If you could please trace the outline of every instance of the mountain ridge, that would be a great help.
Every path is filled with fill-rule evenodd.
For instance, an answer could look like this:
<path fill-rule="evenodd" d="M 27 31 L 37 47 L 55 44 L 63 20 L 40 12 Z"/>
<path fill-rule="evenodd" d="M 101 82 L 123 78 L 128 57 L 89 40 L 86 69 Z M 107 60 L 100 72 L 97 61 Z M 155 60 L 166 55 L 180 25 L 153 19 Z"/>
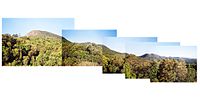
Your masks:
<path fill-rule="evenodd" d="M 46 37 L 50 37 L 61 38 L 63 37 L 57 34 L 52 33 L 47 31 L 37 30 L 33 30 L 29 32 L 25 35 L 29 37 L 33 36 Z"/>
<path fill-rule="evenodd" d="M 152 53 L 146 53 L 140 56 L 138 56 L 138 57 L 149 60 L 159 60 L 169 58 L 170 59 L 183 60 L 187 63 L 189 64 L 193 64 L 197 63 L 197 59 L 196 58 L 192 58 L 180 57 L 170 57 L 162 56 Z"/>

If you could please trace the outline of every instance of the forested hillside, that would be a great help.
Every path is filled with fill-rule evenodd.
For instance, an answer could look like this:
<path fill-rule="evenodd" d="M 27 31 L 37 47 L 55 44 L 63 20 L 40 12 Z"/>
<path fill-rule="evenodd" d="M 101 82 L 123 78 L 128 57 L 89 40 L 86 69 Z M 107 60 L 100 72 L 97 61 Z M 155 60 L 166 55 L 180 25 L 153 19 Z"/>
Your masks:
<path fill-rule="evenodd" d="M 196 59 L 181 58 L 175 57 L 174 58 L 164 57 L 154 54 L 145 54 L 142 56 L 137 56 L 133 54 L 124 53 L 120 53 L 110 49 L 106 46 L 88 42 L 84 43 L 77 43 L 71 42 L 65 38 L 49 32 L 36 30 L 29 32 L 26 36 L 20 37 L 16 34 L 12 35 L 8 34 L 2 34 L 2 65 L 5 66 L 103 66 L 103 73 L 124 73 L 127 79 L 150 79 L 151 82 L 197 82 L 197 64 Z"/>
<path fill-rule="evenodd" d="M 71 43 L 67 41 L 65 40 L 67 39 L 63 39 L 62 48 L 62 56 L 63 54 L 62 58 L 63 62 L 62 65 L 65 66 L 101 66 L 102 64 L 102 47 L 99 45 L 92 43 Z"/>
<path fill-rule="evenodd" d="M 27 34 L 27 36 L 20 37 L 19 38 L 17 34 L 13 35 L 5 34 L 2 35 L 2 59 L 3 57 L 2 65 L 7 66 L 57 66 L 62 65 L 62 39 L 56 35 L 48 32 L 42 31 L 31 31 L 31 32 Z"/>

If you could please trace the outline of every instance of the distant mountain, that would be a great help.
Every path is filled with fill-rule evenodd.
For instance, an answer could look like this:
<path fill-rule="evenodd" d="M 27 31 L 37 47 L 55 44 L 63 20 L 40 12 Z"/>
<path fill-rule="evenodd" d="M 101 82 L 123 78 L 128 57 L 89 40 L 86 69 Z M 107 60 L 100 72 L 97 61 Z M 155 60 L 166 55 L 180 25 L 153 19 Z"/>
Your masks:
<path fill-rule="evenodd" d="M 149 60 L 158 60 L 166 58 L 161 56 L 160 56 L 156 54 L 150 53 L 152 54 L 145 53 L 147 54 L 145 54 L 141 56 L 139 56 L 139 57 Z"/>
<path fill-rule="evenodd" d="M 50 32 L 38 30 L 33 30 L 29 32 L 29 34 L 28 32 L 26 36 L 30 37 L 31 36 L 45 37 L 52 37 L 61 39 L 62 37 L 56 34 Z"/>
<path fill-rule="evenodd" d="M 197 59 L 191 58 L 177 57 L 169 57 L 161 56 L 156 54 L 150 53 L 151 54 L 147 53 L 141 56 L 138 57 L 140 57 L 147 60 L 159 60 L 167 58 L 172 59 L 180 60 L 184 60 L 187 64 L 196 64 L 197 63 Z"/>
<path fill-rule="evenodd" d="M 55 40 L 56 39 L 61 41 L 61 40 L 68 43 L 72 43 L 70 41 L 61 36 L 57 34 L 52 33 L 47 31 L 35 30 L 34 30 L 30 31 L 30 32 L 26 34 L 26 36 L 31 38 L 32 37 L 43 38 L 47 39 L 45 38 L 49 38 Z"/>
<path fill-rule="evenodd" d="M 189 58 L 177 57 L 168 57 L 171 58 L 178 60 L 183 60 L 188 64 L 197 64 L 197 59 L 193 58 Z"/>

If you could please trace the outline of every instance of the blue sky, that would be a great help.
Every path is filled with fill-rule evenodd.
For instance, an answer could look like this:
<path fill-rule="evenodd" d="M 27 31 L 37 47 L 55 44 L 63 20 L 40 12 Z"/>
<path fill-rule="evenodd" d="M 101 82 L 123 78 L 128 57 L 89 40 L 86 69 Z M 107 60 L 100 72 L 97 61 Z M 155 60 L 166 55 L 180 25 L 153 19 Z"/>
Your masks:
<path fill-rule="evenodd" d="M 56 34 L 61 35 L 62 31 L 62 29 L 74 29 L 74 19 L 72 18 L 3 18 L 2 21 L 2 32 L 3 34 L 7 33 L 12 34 L 20 34 L 22 36 L 26 35 L 29 32 L 33 30 L 42 30 L 51 32 Z"/>
<path fill-rule="evenodd" d="M 128 53 L 132 53 L 138 56 L 140 56 L 146 53 L 152 53 L 157 54 L 161 56 L 172 57 L 182 57 L 193 58 L 197 58 L 197 50 L 196 46 L 169 46 L 171 45 L 164 46 L 157 44 L 159 45 L 156 45 L 152 44 L 152 45 L 145 43 L 138 43 L 132 44 L 134 43 L 130 44 L 131 43 L 127 44 L 126 45 L 126 50 Z"/>
<path fill-rule="evenodd" d="M 133 44 L 137 45 L 135 44 L 141 45 L 156 46 L 156 45 L 163 46 L 180 46 L 180 43 L 178 42 L 157 42 L 157 37 L 104 37 L 103 40 L 103 44 L 110 48 L 110 49 L 120 52 L 125 53 L 123 52 L 127 52 L 126 49 L 125 45 L 127 44 L 132 45 L 130 44 L 134 45 Z"/>
<path fill-rule="evenodd" d="M 98 44 L 102 44 L 103 38 L 104 37 L 116 37 L 117 35 L 117 30 L 63 30 L 62 32 L 62 36 L 66 38 L 66 39 L 70 41 L 79 43 L 90 42 Z"/>

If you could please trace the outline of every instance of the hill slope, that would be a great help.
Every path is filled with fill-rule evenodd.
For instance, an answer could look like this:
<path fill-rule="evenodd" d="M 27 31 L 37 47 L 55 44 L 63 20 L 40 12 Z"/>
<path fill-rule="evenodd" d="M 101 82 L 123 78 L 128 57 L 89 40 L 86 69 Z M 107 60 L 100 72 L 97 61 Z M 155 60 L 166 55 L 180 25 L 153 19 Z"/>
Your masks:
<path fill-rule="evenodd" d="M 62 37 L 52 33 L 44 31 L 34 30 L 27 34 L 27 36 L 21 37 L 4 34 L 2 36 L 2 57 L 3 61 L 2 62 L 3 66 L 62 66 L 103 66 L 103 73 L 125 73 L 125 78 L 149 79 L 153 82 L 197 82 L 197 68 L 196 63 L 193 65 L 186 65 L 185 60 L 186 61 L 191 59 L 186 59 L 183 61 L 176 57 L 172 58 L 163 57 L 158 55 L 152 54 L 146 54 L 142 56 L 137 56 L 133 54 L 121 53 L 114 51 L 103 45 L 92 43 L 73 43 Z"/>
<path fill-rule="evenodd" d="M 3 62 L 2 64 L 6 66 L 57 66 L 62 65 L 62 41 L 61 37 L 55 34 L 49 32 L 43 31 L 35 30 L 28 33 L 27 36 L 19 37 L 14 36 L 10 35 L 2 35 L 2 46 Z"/>

